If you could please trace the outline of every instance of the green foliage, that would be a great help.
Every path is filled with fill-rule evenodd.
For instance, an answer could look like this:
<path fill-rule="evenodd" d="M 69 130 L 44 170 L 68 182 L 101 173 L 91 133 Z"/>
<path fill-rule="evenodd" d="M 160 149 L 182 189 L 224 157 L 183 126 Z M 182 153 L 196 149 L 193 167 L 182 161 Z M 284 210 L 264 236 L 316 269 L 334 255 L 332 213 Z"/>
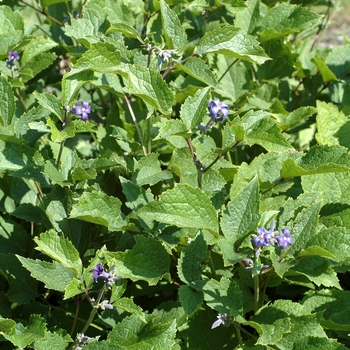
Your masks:
<path fill-rule="evenodd" d="M 335 3 L 315 0 L 277 3 L 273 1 L 118 1 L 104 0 L 78 1 L 44 0 L 2 1 L 0 7 L 0 260 L 0 347 L 6 349 L 209 349 L 349 349 L 350 199 L 350 154 L 349 43 L 332 48 L 319 45 Z"/>

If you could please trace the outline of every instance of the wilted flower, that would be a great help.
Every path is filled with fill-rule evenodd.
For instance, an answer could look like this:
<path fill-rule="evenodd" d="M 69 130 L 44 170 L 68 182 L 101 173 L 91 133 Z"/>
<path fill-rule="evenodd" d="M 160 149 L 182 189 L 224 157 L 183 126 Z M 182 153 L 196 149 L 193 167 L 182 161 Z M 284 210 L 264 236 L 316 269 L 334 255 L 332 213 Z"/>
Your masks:
<path fill-rule="evenodd" d="M 79 333 L 77 336 L 76 345 L 74 347 L 75 350 L 81 350 L 83 347 L 91 338 L 83 334 Z"/>
<path fill-rule="evenodd" d="M 109 300 L 103 300 L 99 305 L 99 306 L 102 310 L 109 309 L 113 309 L 113 305 L 111 304 L 110 304 Z"/>
<path fill-rule="evenodd" d="M 91 108 L 89 104 L 89 102 L 81 100 L 82 101 L 78 101 L 73 108 L 73 111 L 75 115 L 81 115 L 81 119 L 85 121 L 88 120 L 88 117 L 91 112 Z"/>
<path fill-rule="evenodd" d="M 293 239 L 290 235 L 290 230 L 287 228 L 282 229 L 282 235 L 276 237 L 277 242 L 280 249 L 282 250 L 286 249 L 288 245 L 292 245 L 293 243 Z"/>
<path fill-rule="evenodd" d="M 158 55 L 158 68 L 161 69 L 163 61 L 168 62 L 172 55 L 177 54 L 177 51 L 173 50 L 161 50 Z"/>
<path fill-rule="evenodd" d="M 227 328 L 230 324 L 230 319 L 227 315 L 226 313 L 222 314 L 219 313 L 217 317 L 218 318 L 212 325 L 211 329 L 213 329 L 221 325 L 222 324 L 226 326 Z"/>
<path fill-rule="evenodd" d="M 215 98 L 215 99 L 209 102 L 208 107 L 209 112 L 214 122 L 218 122 L 224 120 L 228 115 L 229 111 L 229 107 L 226 103 L 222 102 L 217 98 Z"/>
<path fill-rule="evenodd" d="M 113 265 L 109 271 L 110 272 L 106 272 L 103 267 L 101 263 L 100 263 L 96 265 L 96 269 L 89 270 L 91 271 L 89 272 L 93 274 L 93 276 L 94 282 L 98 282 L 97 281 L 100 277 L 104 279 L 107 286 L 111 287 L 114 283 L 114 281 L 118 280 L 122 278 L 121 276 L 117 276 L 113 273 L 115 266 Z"/>

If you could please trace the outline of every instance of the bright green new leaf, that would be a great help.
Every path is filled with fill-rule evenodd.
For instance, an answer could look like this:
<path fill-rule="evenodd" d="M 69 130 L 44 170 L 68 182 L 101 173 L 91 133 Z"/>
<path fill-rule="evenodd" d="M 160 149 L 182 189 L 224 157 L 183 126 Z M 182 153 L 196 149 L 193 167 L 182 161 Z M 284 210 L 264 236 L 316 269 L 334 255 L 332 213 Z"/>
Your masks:
<path fill-rule="evenodd" d="M 56 233 L 51 231 L 46 232 L 41 234 L 39 238 L 37 237 L 33 240 L 39 245 L 35 248 L 39 251 L 49 256 L 67 268 L 74 272 L 75 276 L 79 277 L 82 272 L 82 262 L 78 252 L 71 242 Z"/>
<path fill-rule="evenodd" d="M 32 277 L 44 283 L 46 288 L 57 291 L 64 292 L 65 288 L 71 281 L 75 276 L 74 272 L 68 268 L 59 263 L 55 261 L 52 263 L 44 261 L 38 260 L 34 260 L 26 258 L 16 255 L 19 260 L 23 266 L 30 272 Z"/>
<path fill-rule="evenodd" d="M 195 53 L 200 54 L 217 53 L 252 62 L 259 64 L 263 64 L 269 58 L 264 51 L 259 45 L 259 42 L 252 36 L 245 34 L 235 27 L 230 25 L 226 25 L 215 29 L 210 32 L 205 34 L 200 40 L 194 52 Z"/>
<path fill-rule="evenodd" d="M 209 88 L 204 88 L 197 91 L 193 97 L 189 96 L 181 106 L 180 116 L 182 120 L 186 125 L 187 129 L 191 130 L 195 128 L 200 124 L 207 112 L 207 103 L 208 105 L 210 91 Z"/>
<path fill-rule="evenodd" d="M 4 126 L 8 126 L 11 122 L 16 110 L 15 100 L 11 85 L 8 82 L 3 76 L 0 76 L 0 97 L 1 95 L 0 104 L 0 123 Z"/>
<path fill-rule="evenodd" d="M 180 227 L 184 227 L 209 230 L 214 236 L 218 236 L 218 220 L 216 211 L 207 195 L 199 189 L 183 184 L 178 184 L 175 188 L 165 192 L 160 196 L 158 201 L 154 201 L 149 203 L 138 211 L 137 214 L 142 218 L 152 219 L 160 222 Z"/>
<path fill-rule="evenodd" d="M 207 244 L 204 239 L 202 234 L 198 234 L 182 252 L 177 266 L 178 274 L 181 281 L 188 284 L 194 281 L 202 279 L 201 278 L 202 271 L 206 264 L 208 260 Z"/>
<path fill-rule="evenodd" d="M 121 298 L 114 302 L 113 301 L 113 306 L 116 308 L 123 310 L 136 316 L 144 322 L 146 322 L 145 315 L 142 311 L 143 311 L 141 307 L 135 304 L 133 300 L 129 298 Z"/>
<path fill-rule="evenodd" d="M 92 191 L 94 192 L 84 192 L 74 205 L 69 217 L 105 226 L 111 231 L 119 231 L 125 224 L 125 219 L 123 214 L 121 211 L 121 202 L 118 198 L 109 196 L 102 192 Z"/>
<path fill-rule="evenodd" d="M 316 56 L 312 60 L 313 63 L 315 64 L 322 76 L 323 82 L 326 83 L 333 82 L 337 82 L 338 80 L 337 78 L 327 65 L 323 59 Z"/>
<path fill-rule="evenodd" d="M 46 120 L 48 126 L 50 127 L 51 131 L 51 139 L 53 142 L 60 143 L 66 139 L 74 137 L 76 132 L 75 125 L 73 122 L 69 122 L 63 129 L 59 130 L 57 127 L 55 122 L 49 117 L 47 117 Z"/>
<path fill-rule="evenodd" d="M 2 318 L 0 320 L 0 333 L 5 333 L 9 334 L 13 332 L 13 330 L 16 325 L 15 321 L 11 320 L 13 319 L 8 319 Z"/>
<path fill-rule="evenodd" d="M 240 239 L 244 239 L 249 234 L 256 229 L 260 218 L 259 209 L 259 195 L 258 178 L 254 177 L 246 187 L 231 201 L 227 205 L 223 213 L 221 221 L 221 227 L 226 239 L 233 244 Z"/>
<path fill-rule="evenodd" d="M 115 259 L 116 271 L 124 278 L 129 278 L 134 281 L 141 280 L 147 281 L 151 285 L 155 285 L 163 278 L 169 278 L 170 256 L 160 241 L 156 240 L 152 237 L 146 238 L 140 235 L 135 236 L 136 244 L 132 249 L 125 252 L 110 253 Z"/>
<path fill-rule="evenodd" d="M 129 25 L 125 23 L 113 23 L 111 27 L 106 31 L 106 34 L 117 32 L 119 32 L 126 36 L 127 37 L 138 39 L 140 41 L 142 41 L 142 39 L 140 38 L 138 33 L 136 29 Z"/>

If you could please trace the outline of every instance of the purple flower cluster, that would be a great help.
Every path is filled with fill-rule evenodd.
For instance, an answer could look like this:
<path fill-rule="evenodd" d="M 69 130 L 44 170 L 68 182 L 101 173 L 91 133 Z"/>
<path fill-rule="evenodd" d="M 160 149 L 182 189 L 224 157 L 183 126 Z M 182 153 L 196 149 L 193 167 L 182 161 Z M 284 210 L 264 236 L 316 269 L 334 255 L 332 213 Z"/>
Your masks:
<path fill-rule="evenodd" d="M 81 115 L 81 119 L 84 121 L 88 120 L 89 116 L 89 115 L 91 112 L 91 108 L 89 104 L 89 102 L 81 100 L 77 102 L 73 108 L 73 111 L 76 116 L 79 115 Z"/>
<path fill-rule="evenodd" d="M 95 269 L 90 270 L 90 274 L 91 272 L 93 275 L 94 282 L 98 282 L 96 281 L 100 278 L 104 279 L 107 286 L 111 287 L 114 283 L 114 281 L 118 280 L 122 278 L 121 276 L 117 276 L 114 274 L 114 270 L 115 266 L 113 265 L 109 271 L 110 272 L 106 272 L 103 267 L 101 263 L 97 264 Z"/>
<path fill-rule="evenodd" d="M 281 250 L 285 249 L 289 246 L 293 244 L 293 239 L 291 235 L 290 234 L 290 230 L 286 228 L 285 228 L 281 230 L 282 234 L 283 235 L 277 235 L 279 231 L 275 231 L 271 227 L 269 231 L 264 227 L 262 227 L 257 229 L 257 234 L 256 236 L 252 238 L 252 242 L 258 249 L 266 246 L 273 245 L 277 244 Z"/>

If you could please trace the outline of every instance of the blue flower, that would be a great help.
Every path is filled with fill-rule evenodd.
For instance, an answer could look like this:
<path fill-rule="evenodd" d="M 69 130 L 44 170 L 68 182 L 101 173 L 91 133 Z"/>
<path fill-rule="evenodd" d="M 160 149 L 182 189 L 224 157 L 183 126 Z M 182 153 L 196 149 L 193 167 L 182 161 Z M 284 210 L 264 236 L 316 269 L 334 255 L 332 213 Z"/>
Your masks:
<path fill-rule="evenodd" d="M 209 112 L 214 122 L 218 122 L 224 120 L 228 115 L 229 111 L 229 107 L 226 103 L 222 102 L 217 98 L 215 98 L 215 99 L 209 102 L 208 107 Z"/>
<path fill-rule="evenodd" d="M 281 230 L 283 235 L 279 236 L 276 237 L 276 240 L 280 249 L 282 250 L 286 249 L 289 244 L 290 247 L 293 243 L 293 239 L 290 234 L 290 230 L 287 228 L 285 228 Z"/>
<path fill-rule="evenodd" d="M 89 104 L 89 102 L 81 100 L 82 101 L 77 102 L 73 108 L 73 111 L 75 115 L 81 115 L 81 119 L 85 121 L 88 120 L 88 117 L 91 112 L 91 108 Z"/>

